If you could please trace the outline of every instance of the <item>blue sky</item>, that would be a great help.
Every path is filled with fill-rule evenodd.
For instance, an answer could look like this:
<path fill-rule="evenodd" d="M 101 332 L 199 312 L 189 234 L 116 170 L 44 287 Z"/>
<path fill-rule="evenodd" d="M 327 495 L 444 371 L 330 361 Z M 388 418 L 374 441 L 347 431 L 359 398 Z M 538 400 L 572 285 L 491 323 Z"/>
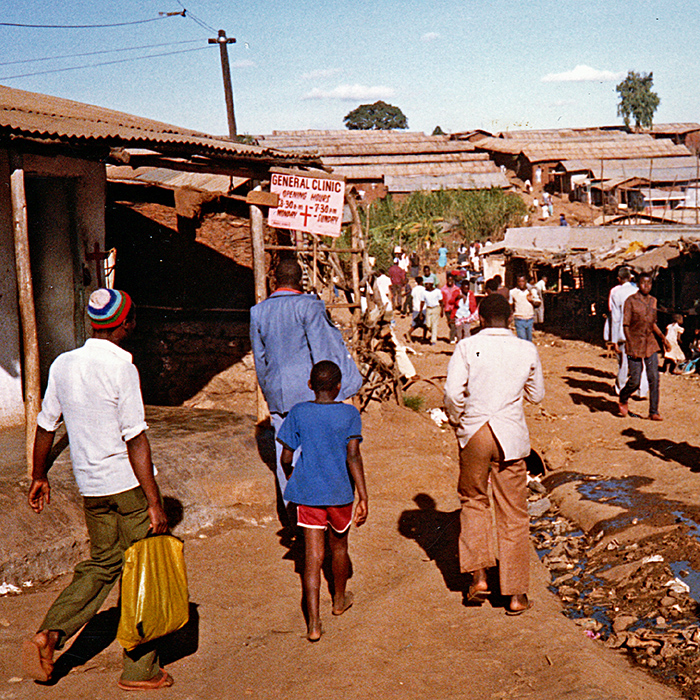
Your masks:
<path fill-rule="evenodd" d="M 275 129 L 343 129 L 343 116 L 360 104 L 383 99 L 402 108 L 411 129 L 430 133 L 437 124 L 448 132 L 482 128 L 491 131 L 526 128 L 573 127 L 619 123 L 615 85 L 631 70 L 654 73 L 654 88 L 661 99 L 655 122 L 700 121 L 700 61 L 696 47 L 700 38 L 700 13 L 689 0 L 460 0 L 309 0 L 236 3 L 223 0 L 88 0 L 50 3 L 46 0 L 23 0 L 0 8 L 0 22 L 42 24 L 100 24 L 149 19 L 184 8 L 201 21 L 238 39 L 229 49 L 239 133 L 268 133 Z M 205 43 L 214 34 L 189 17 L 173 17 L 143 24 L 103 29 L 32 29 L 0 26 L 0 84 L 95 104 L 212 133 L 227 133 L 218 49 Z M 54 57 L 155 44 L 174 44 L 150 48 L 150 53 L 202 49 L 168 56 L 34 76 L 11 76 L 124 58 L 149 52 L 144 49 L 66 59 Z M 13 62 L 54 56 L 51 61 Z"/>

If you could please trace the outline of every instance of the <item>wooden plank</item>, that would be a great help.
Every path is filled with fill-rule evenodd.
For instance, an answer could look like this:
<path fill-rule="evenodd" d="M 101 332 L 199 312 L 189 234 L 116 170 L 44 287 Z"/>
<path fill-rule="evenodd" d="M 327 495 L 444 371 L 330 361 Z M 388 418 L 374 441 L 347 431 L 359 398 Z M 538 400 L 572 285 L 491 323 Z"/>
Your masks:
<path fill-rule="evenodd" d="M 10 177 L 11 199 L 13 221 L 14 243 L 20 317 L 21 321 L 24 353 L 23 364 L 25 400 L 25 434 L 27 469 L 30 476 L 32 471 L 34 435 L 36 428 L 36 420 L 41 408 L 41 393 L 39 351 L 28 236 L 27 210 L 24 177 L 24 171 L 18 168 L 13 171 Z"/>
<path fill-rule="evenodd" d="M 279 197 L 277 193 L 266 192 L 259 190 L 256 188 L 248 193 L 245 200 L 248 204 L 259 206 L 274 207 L 279 207 Z"/>

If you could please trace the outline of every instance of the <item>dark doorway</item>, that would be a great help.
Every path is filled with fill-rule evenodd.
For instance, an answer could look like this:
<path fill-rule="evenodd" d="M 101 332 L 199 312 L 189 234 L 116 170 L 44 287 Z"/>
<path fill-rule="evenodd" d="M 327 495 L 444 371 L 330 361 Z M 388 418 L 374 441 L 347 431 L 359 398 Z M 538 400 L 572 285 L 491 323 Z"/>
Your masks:
<path fill-rule="evenodd" d="M 50 364 L 59 354 L 73 349 L 85 341 L 85 328 L 82 319 L 82 299 L 84 295 L 80 271 L 75 269 L 79 265 L 78 246 L 74 215 L 75 207 L 75 184 L 70 178 L 40 177 L 27 176 L 26 181 L 26 191 L 29 243 L 39 346 L 42 388 L 46 386 Z"/>

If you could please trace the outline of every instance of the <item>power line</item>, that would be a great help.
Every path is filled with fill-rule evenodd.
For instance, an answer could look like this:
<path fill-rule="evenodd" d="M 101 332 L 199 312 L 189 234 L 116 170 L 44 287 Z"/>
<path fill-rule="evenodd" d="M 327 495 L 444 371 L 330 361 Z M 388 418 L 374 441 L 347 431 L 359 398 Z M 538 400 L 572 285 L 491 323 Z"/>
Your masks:
<path fill-rule="evenodd" d="M 24 59 L 12 61 L 0 62 L 0 66 L 39 62 L 47 60 L 57 60 L 67 58 L 82 57 L 103 54 L 129 51 L 147 48 L 159 47 L 186 44 L 189 43 L 199 43 L 201 39 L 195 39 L 176 42 L 170 42 L 114 49 L 89 52 L 83 53 L 54 56 L 49 56 L 40 58 Z"/>
<path fill-rule="evenodd" d="M 27 28 L 54 29 L 75 29 L 102 28 L 119 27 L 147 23 L 156 21 L 166 19 L 172 16 L 177 16 L 186 17 L 186 12 L 183 8 L 183 12 L 173 13 L 166 13 L 161 16 L 153 18 L 118 23 L 104 24 L 80 25 L 50 25 L 11 23 L 0 22 L 0 26 Z"/>
<path fill-rule="evenodd" d="M 128 58 L 90 64 L 48 70 L 44 71 L 6 76 L 0 76 L 0 80 L 7 80 L 16 78 L 36 76 L 73 70 L 79 70 L 85 68 L 90 68 L 100 66 L 117 64 L 126 62 L 158 57 L 180 54 L 208 49 L 208 46 L 194 48 L 177 51 L 160 53 L 137 57 Z"/>
<path fill-rule="evenodd" d="M 190 18 L 191 19 L 202 28 L 206 29 L 209 32 L 216 32 L 217 30 L 200 18 L 195 15 L 190 11 L 186 9 L 183 3 L 179 0 L 178 0 L 178 4 L 183 8 L 182 15 Z"/>

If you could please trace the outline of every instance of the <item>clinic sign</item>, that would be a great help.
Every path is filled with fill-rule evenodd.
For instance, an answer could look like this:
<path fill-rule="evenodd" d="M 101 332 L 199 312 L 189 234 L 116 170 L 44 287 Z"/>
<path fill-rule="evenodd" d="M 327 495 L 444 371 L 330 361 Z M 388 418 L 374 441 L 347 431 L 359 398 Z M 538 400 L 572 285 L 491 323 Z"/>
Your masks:
<path fill-rule="evenodd" d="M 303 171 L 285 170 L 271 171 L 270 192 L 278 194 L 279 202 L 278 207 L 269 209 L 268 218 L 268 226 L 301 231 L 319 235 L 338 237 L 341 231 L 345 192 L 344 178 L 311 176 Z"/>

